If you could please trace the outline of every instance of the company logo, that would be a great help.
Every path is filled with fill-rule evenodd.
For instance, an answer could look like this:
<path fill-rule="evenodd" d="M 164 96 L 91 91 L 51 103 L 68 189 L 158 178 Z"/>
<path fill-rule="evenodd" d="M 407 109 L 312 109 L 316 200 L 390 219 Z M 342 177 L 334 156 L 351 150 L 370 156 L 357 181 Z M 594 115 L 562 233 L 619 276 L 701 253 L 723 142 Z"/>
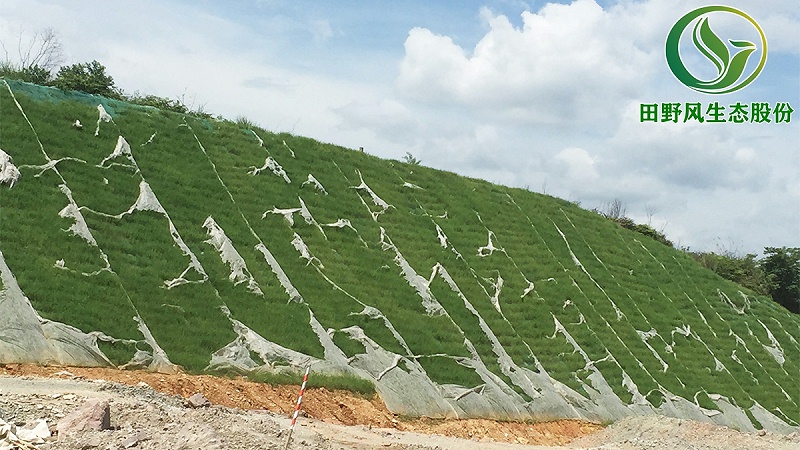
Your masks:
<path fill-rule="evenodd" d="M 678 80 L 691 89 L 708 94 L 726 94 L 742 89 L 756 79 L 764 67 L 767 57 L 767 42 L 763 30 L 749 15 L 737 9 L 726 6 L 706 6 L 691 11 L 678 20 L 667 35 L 665 54 L 668 66 Z M 728 39 L 728 45 L 713 31 L 710 24 L 712 20 L 716 23 L 724 23 L 726 32 L 732 30 L 739 36 L 744 36 L 753 40 L 737 39 Z M 691 34 L 692 49 L 700 53 L 681 55 L 680 49 L 681 39 L 686 34 Z M 707 72 L 703 79 L 698 78 L 687 67 L 687 63 L 696 73 Z M 752 56 L 761 54 L 756 62 L 756 58 L 748 65 Z"/>

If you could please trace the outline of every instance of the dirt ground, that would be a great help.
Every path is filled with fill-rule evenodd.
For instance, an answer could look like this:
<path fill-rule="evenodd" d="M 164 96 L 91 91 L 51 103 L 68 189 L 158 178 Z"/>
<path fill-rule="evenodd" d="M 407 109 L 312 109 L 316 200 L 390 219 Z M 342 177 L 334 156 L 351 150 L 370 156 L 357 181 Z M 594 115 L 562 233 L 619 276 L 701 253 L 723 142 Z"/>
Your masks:
<path fill-rule="evenodd" d="M 166 375 L 147 372 L 0 364 L 0 418 L 23 429 L 42 418 L 54 429 L 54 424 L 90 398 L 106 399 L 111 403 L 112 429 L 50 438 L 35 449 L 88 449 L 119 450 L 130 448 L 143 449 L 283 449 L 299 386 L 273 386 L 251 382 L 241 378 L 221 378 L 205 375 Z M 433 450 L 479 449 L 492 450 L 565 450 L 569 448 L 619 450 L 663 449 L 668 450 L 700 449 L 707 450 L 800 450 L 800 434 L 778 435 L 767 432 L 745 433 L 704 423 L 653 416 L 623 419 L 606 428 L 596 424 L 570 420 L 532 424 L 476 420 L 407 419 L 395 416 L 376 398 L 365 398 L 348 392 L 309 388 L 304 398 L 304 417 L 298 421 L 289 449 L 358 450 L 374 449 Z M 185 399 L 199 392 L 211 401 L 211 407 L 189 408 Z"/>
<path fill-rule="evenodd" d="M 332 391 L 322 388 L 306 389 L 302 407 L 304 416 L 337 425 L 362 425 L 374 428 L 393 428 L 400 431 L 412 431 L 417 433 L 442 435 L 467 439 L 535 445 L 565 445 L 574 439 L 601 430 L 601 425 L 573 420 L 565 420 L 532 424 L 475 419 L 454 420 L 414 419 L 398 417 L 389 412 L 378 397 L 366 398 L 347 391 Z M 48 367 L 32 365 L 7 364 L 0 366 L 0 375 L 50 377 L 70 379 L 104 380 L 134 386 L 143 382 L 158 392 L 187 398 L 196 393 L 201 393 L 213 404 L 244 410 L 264 410 L 288 416 L 293 413 L 299 390 L 299 385 L 274 386 L 250 381 L 243 378 L 224 378 L 207 375 L 195 375 L 181 374 L 170 375 L 141 371 L 133 371 L 102 368 Z"/>

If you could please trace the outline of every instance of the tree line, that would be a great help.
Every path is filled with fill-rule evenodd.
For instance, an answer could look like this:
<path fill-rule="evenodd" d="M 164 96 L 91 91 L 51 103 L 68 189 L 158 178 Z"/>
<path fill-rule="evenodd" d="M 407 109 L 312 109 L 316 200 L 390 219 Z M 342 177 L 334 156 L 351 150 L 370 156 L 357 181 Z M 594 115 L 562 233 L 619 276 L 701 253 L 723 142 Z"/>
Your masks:
<path fill-rule="evenodd" d="M 96 60 L 89 62 L 61 65 L 64 59 L 63 49 L 56 33 L 51 27 L 36 33 L 26 41 L 21 35 L 17 44 L 16 59 L 10 56 L 6 43 L 1 42 L 5 57 L 0 63 L 0 77 L 19 80 L 45 86 L 51 86 L 66 91 L 77 91 L 106 97 L 111 99 L 122 100 L 145 106 L 152 106 L 160 109 L 206 117 L 211 117 L 201 110 L 192 110 L 181 101 L 150 95 L 126 95 L 123 90 L 117 87 L 112 76 L 108 74 L 105 66 Z"/>
<path fill-rule="evenodd" d="M 763 256 L 759 258 L 756 254 L 741 255 L 735 251 L 722 249 L 718 252 L 695 252 L 681 248 L 701 265 L 722 277 L 738 284 L 757 294 L 768 296 L 791 312 L 800 315 L 800 248 L 786 247 L 766 247 L 763 252 Z M 594 209 L 595 212 L 621 226 L 649 237 L 667 246 L 675 248 L 674 244 L 666 237 L 662 230 L 657 230 L 647 224 L 638 224 L 626 216 L 626 207 L 620 199 L 616 199 L 604 205 L 603 209 Z"/>

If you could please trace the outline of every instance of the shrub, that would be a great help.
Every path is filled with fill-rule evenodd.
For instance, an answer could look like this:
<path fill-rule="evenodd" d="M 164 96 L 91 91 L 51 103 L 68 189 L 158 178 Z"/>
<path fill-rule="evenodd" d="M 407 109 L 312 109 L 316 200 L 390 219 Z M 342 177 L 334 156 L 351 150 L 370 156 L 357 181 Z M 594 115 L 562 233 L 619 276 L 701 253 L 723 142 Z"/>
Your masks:
<path fill-rule="evenodd" d="M 9 62 L 0 63 L 0 76 L 10 79 L 14 79 L 41 85 L 47 85 L 50 83 L 52 76 L 48 70 L 37 65 L 25 67 L 21 68 Z"/>
<path fill-rule="evenodd" d="M 165 97 L 161 97 L 153 95 L 140 96 L 136 94 L 128 100 L 136 105 L 149 106 L 164 110 L 180 113 L 186 113 L 190 110 L 178 100 L 173 100 Z"/>
<path fill-rule="evenodd" d="M 759 263 L 760 268 L 764 270 L 768 275 L 769 290 L 774 300 L 782 305 L 793 313 L 800 314 L 800 248 L 783 248 L 765 247 L 765 256 Z"/>
<path fill-rule="evenodd" d="M 74 64 L 70 66 L 64 66 L 60 68 L 54 81 L 54 86 L 62 90 L 76 90 L 91 94 L 95 94 L 115 99 L 122 99 L 121 92 L 114 86 L 114 82 L 111 76 L 106 74 L 106 68 L 96 60 L 89 63 Z"/>
<path fill-rule="evenodd" d="M 44 68 L 37 65 L 26 67 L 21 70 L 22 80 L 28 82 L 41 85 L 45 85 L 49 84 L 52 78 L 50 71 Z"/>
<path fill-rule="evenodd" d="M 765 295 L 770 292 L 768 282 L 766 275 L 759 265 L 755 254 L 748 254 L 744 256 L 739 256 L 730 252 L 725 252 L 721 254 L 717 254 L 712 252 L 690 252 L 690 254 L 699 264 L 723 277 L 751 290 L 759 294 Z"/>
<path fill-rule="evenodd" d="M 410 152 L 406 152 L 406 155 L 402 158 L 405 163 L 412 165 L 418 166 L 421 164 L 421 160 L 413 156 Z"/>
<path fill-rule="evenodd" d="M 610 220 L 615 222 L 624 228 L 634 231 L 649 237 L 663 244 L 674 248 L 674 244 L 661 232 L 646 224 L 636 224 L 633 220 L 626 216 L 626 208 L 624 203 L 620 199 L 616 199 L 603 206 L 602 209 L 593 209 L 593 211 Z"/>

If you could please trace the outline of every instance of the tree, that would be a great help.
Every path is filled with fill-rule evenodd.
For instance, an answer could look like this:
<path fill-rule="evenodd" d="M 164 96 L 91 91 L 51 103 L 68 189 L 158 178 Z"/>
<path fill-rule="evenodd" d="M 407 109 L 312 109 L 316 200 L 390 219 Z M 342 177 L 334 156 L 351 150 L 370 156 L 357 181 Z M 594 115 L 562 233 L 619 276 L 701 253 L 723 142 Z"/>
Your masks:
<path fill-rule="evenodd" d="M 74 64 L 70 66 L 61 67 L 53 83 L 58 88 L 64 90 L 75 90 L 116 99 L 122 99 L 121 92 L 114 86 L 114 82 L 111 76 L 106 74 L 106 68 L 96 60 L 89 63 Z"/>
<path fill-rule="evenodd" d="M 733 251 L 723 251 L 718 254 L 713 252 L 691 252 L 689 253 L 699 264 L 724 278 L 732 281 L 761 295 L 769 295 L 770 289 L 767 276 L 760 266 L 760 261 L 757 260 L 755 254 L 749 254 L 742 256 Z"/>
<path fill-rule="evenodd" d="M 605 204 L 603 210 L 595 210 L 599 213 L 609 219 L 613 220 L 617 220 L 626 217 L 626 207 L 620 198 L 616 198 L 611 202 Z"/>
<path fill-rule="evenodd" d="M 42 85 L 46 85 L 50 83 L 52 76 L 50 71 L 38 65 L 22 68 L 19 73 L 20 74 L 19 78 L 23 81 L 36 84 Z"/>
<path fill-rule="evenodd" d="M 800 314 L 800 248 L 774 247 L 766 247 L 764 251 L 764 257 L 760 262 L 760 266 L 767 274 L 771 297 L 793 313 Z"/>
<path fill-rule="evenodd" d="M 413 156 L 410 152 L 406 152 L 406 155 L 402 158 L 404 162 L 405 162 L 411 165 L 419 165 L 421 164 L 421 160 Z"/>
<path fill-rule="evenodd" d="M 633 220 L 626 216 L 627 211 L 624 202 L 618 198 L 601 206 L 602 209 L 595 208 L 593 211 L 610 220 L 615 222 L 624 228 L 634 231 L 647 236 L 670 247 L 674 247 L 674 244 L 666 236 L 663 231 L 658 231 L 648 224 L 636 224 Z"/>
<path fill-rule="evenodd" d="M 56 32 L 51 28 L 47 28 L 34 34 L 27 42 L 21 33 L 18 40 L 16 62 L 12 61 L 5 43 L 0 42 L 4 52 L 4 59 L 0 64 L 0 74 L 12 78 L 43 85 L 49 83 L 52 77 L 52 72 L 63 62 L 63 49 Z"/>
<path fill-rule="evenodd" d="M 29 69 L 34 67 L 38 67 L 52 73 L 63 61 L 63 49 L 56 32 L 51 28 L 47 28 L 39 32 L 36 32 L 27 45 L 22 44 L 22 38 L 20 37 L 18 48 L 18 52 L 20 60 L 20 67 L 23 69 Z"/>

